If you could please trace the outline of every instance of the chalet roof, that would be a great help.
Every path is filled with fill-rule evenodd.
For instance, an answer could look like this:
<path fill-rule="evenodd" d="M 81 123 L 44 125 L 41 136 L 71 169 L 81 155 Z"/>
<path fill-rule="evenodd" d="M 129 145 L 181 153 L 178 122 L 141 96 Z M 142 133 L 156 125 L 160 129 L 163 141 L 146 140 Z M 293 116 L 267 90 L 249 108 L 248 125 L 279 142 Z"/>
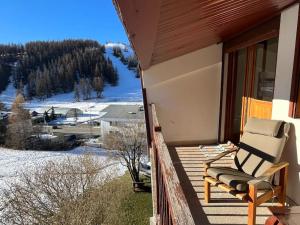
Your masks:
<path fill-rule="evenodd" d="M 262 23 L 279 14 L 281 10 L 298 1 L 295 0 L 200 0 L 145 0 L 141 1 L 135 0 L 113 0 L 122 22 L 127 32 L 130 41 L 139 59 L 142 69 L 146 69 L 151 66 L 208 46 L 220 42 L 228 40 L 241 33 Z"/>
<path fill-rule="evenodd" d="M 141 105 L 109 105 L 109 106 L 102 110 L 101 109 L 101 113 L 105 113 L 101 118 L 101 120 L 107 120 L 111 121 L 116 120 L 144 120 L 144 113 L 143 106 Z"/>

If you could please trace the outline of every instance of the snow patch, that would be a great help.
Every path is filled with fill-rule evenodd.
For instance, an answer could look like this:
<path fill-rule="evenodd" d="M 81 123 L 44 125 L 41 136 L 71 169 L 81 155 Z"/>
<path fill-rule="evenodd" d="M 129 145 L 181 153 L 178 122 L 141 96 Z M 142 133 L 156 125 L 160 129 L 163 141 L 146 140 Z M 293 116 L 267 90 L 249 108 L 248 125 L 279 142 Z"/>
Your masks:
<path fill-rule="evenodd" d="M 26 151 L 14 150 L 0 147 L 0 193 L 3 188 L 7 187 L 7 184 L 17 181 L 20 173 L 24 171 L 29 171 L 36 168 L 40 168 L 45 165 L 50 161 L 55 162 L 59 162 L 64 160 L 68 158 L 75 159 L 85 154 L 89 154 L 91 155 L 101 162 L 107 162 L 111 157 L 111 153 L 107 150 L 99 148 L 91 147 L 83 146 L 85 147 L 78 147 L 72 150 L 66 151 Z M 111 168 L 117 171 L 116 176 L 119 176 L 124 174 L 126 170 L 118 161 L 111 161 L 115 163 Z"/>

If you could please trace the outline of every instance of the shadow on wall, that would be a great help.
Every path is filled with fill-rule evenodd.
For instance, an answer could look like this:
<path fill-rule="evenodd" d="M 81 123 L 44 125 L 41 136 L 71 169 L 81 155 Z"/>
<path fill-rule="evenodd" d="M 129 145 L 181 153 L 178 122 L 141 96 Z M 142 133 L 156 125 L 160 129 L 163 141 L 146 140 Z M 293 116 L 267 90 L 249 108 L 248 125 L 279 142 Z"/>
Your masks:
<path fill-rule="evenodd" d="M 286 161 L 289 162 L 288 184 L 288 188 L 287 192 L 288 196 L 293 196 L 292 201 L 296 201 L 294 202 L 299 205 L 300 203 L 300 197 L 299 193 L 300 183 L 300 166 L 298 162 L 298 159 L 300 156 L 298 156 L 297 148 L 295 131 L 295 127 L 293 123 L 291 123 L 290 133 L 289 134 L 289 138 L 282 156 L 282 161 Z"/>

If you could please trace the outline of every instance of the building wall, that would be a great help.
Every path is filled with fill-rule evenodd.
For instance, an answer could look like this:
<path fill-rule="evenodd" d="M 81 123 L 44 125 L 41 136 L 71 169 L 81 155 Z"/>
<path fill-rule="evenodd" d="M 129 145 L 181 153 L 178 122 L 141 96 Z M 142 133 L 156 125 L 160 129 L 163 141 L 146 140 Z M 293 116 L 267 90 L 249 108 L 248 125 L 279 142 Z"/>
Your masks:
<path fill-rule="evenodd" d="M 111 130 L 110 122 L 108 121 L 101 120 L 100 127 L 101 125 L 101 136 L 104 137 L 108 134 L 109 134 L 110 128 Z"/>
<path fill-rule="evenodd" d="M 144 120 L 136 119 L 129 120 L 127 119 L 112 119 L 108 120 L 101 120 L 100 124 L 101 128 L 101 135 L 103 138 L 111 132 L 121 132 L 121 134 L 124 130 L 122 129 L 132 127 L 136 128 L 136 126 L 142 126 L 146 123 L 145 122 Z"/>
<path fill-rule="evenodd" d="M 216 142 L 218 134 L 219 100 L 220 92 L 221 69 L 222 65 L 222 45 L 213 45 L 208 47 L 173 59 L 151 67 L 142 73 L 144 85 L 147 92 L 147 97 L 148 103 L 155 103 L 159 120 L 166 142 L 171 143 L 191 143 L 198 142 L 205 143 Z"/>
<path fill-rule="evenodd" d="M 288 196 L 297 203 L 300 204 L 300 197 L 299 193 L 300 187 L 300 119 L 295 119 L 288 117 L 291 86 L 293 69 L 297 25 L 299 4 L 296 4 L 282 12 L 281 17 L 279 40 L 276 76 L 274 95 L 272 115 L 272 119 L 278 119 L 290 122 L 292 126 L 289 140 L 283 154 L 283 160 L 290 162 L 289 171 Z"/>

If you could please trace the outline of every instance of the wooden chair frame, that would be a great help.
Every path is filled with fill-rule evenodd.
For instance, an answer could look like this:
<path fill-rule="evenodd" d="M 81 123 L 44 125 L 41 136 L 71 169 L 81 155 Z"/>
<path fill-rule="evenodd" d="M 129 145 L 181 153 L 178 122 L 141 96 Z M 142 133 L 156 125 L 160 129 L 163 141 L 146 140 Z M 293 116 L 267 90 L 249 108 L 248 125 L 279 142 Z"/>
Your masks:
<path fill-rule="evenodd" d="M 281 162 L 273 165 L 260 176 L 248 182 L 249 187 L 247 192 L 242 192 L 238 191 L 234 188 L 229 186 L 214 178 L 209 176 L 207 173 L 207 169 L 209 168 L 212 163 L 220 159 L 229 154 L 236 153 L 239 149 L 235 146 L 230 149 L 219 154 L 213 158 L 205 161 L 204 164 L 205 169 L 204 184 L 205 202 L 208 203 L 210 202 L 210 185 L 216 186 L 223 190 L 224 190 L 240 199 L 240 200 L 248 202 L 248 225 L 256 225 L 256 207 L 263 203 L 264 203 L 273 198 L 274 194 L 278 197 L 280 206 L 284 206 L 286 201 L 286 193 L 288 174 L 288 167 L 289 163 L 285 162 Z M 258 186 L 267 179 L 274 176 L 279 171 L 279 185 L 273 187 L 273 190 L 270 190 L 258 197 L 257 194 L 258 190 Z"/>

